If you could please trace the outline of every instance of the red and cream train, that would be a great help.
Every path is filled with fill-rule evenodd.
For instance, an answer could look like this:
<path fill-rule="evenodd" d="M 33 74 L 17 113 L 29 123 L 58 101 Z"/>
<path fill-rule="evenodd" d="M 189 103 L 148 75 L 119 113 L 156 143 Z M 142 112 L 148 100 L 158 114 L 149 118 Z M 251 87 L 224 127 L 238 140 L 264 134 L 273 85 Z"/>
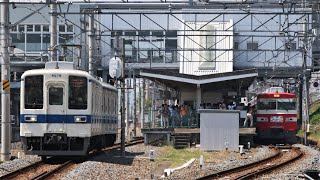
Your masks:
<path fill-rule="evenodd" d="M 297 127 L 298 129 L 297 120 L 297 113 L 298 115 L 297 106 L 297 96 L 292 93 L 288 93 L 281 91 L 271 91 L 263 93 L 257 95 L 256 103 L 256 129 L 259 139 L 283 140 L 286 142 L 294 142 L 296 139 Z"/>

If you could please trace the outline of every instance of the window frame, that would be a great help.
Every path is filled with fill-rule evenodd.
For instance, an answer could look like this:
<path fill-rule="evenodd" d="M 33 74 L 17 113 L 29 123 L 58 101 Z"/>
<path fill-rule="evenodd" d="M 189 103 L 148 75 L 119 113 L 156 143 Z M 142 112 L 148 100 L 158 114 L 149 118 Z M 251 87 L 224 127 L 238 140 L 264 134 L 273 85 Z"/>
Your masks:
<path fill-rule="evenodd" d="M 88 78 L 84 76 L 82 76 L 70 75 L 68 78 L 68 109 L 71 110 L 87 110 L 89 107 L 88 98 L 89 100 L 88 92 L 89 94 L 88 87 L 89 87 Z M 71 80 L 75 80 L 72 82 L 81 81 L 85 84 L 83 86 L 79 87 L 77 87 L 71 86 Z M 71 88 L 81 88 L 82 90 L 81 92 L 77 92 L 77 90 Z M 79 94 L 77 93 L 82 93 L 80 97 L 75 95 L 74 94 L 74 93 Z M 82 98 L 81 102 L 80 102 L 79 98 Z M 78 103 L 83 103 L 83 105 L 81 106 L 82 105 Z M 71 78 L 75 78 L 76 79 L 73 79 Z M 73 102 L 75 103 L 70 103 Z M 77 99 L 78 97 L 78 101 Z M 87 88 L 84 88 L 85 87 Z"/>
<path fill-rule="evenodd" d="M 64 87 L 56 86 L 50 86 L 48 90 L 49 91 L 48 94 L 48 103 L 50 106 L 55 105 L 64 105 L 64 98 L 63 93 L 64 95 Z M 55 91 L 59 93 L 52 92 L 51 89 L 53 90 L 54 89 L 58 91 Z M 53 98 L 50 97 L 52 97 L 54 96 L 52 95 L 57 95 Z"/>
<path fill-rule="evenodd" d="M 258 50 L 259 49 L 259 45 L 258 41 L 248 41 L 247 44 L 247 49 L 250 50 Z"/>
<path fill-rule="evenodd" d="M 44 107 L 44 94 L 43 96 L 44 90 L 43 91 L 44 85 L 44 76 L 42 75 L 29 75 L 31 76 L 26 76 L 24 79 L 24 108 L 27 109 L 43 109 Z M 33 97 L 37 98 L 35 99 L 30 101 L 36 101 L 32 103 L 34 104 L 29 104 L 30 100 L 28 100 L 28 97 L 32 97 L 32 99 L 34 99 Z M 40 86 L 32 86 L 28 87 L 29 85 L 28 81 L 33 82 L 29 84 L 38 85 Z M 29 80 L 28 79 L 32 77 L 34 78 Z M 34 96 L 31 96 L 32 93 Z M 36 78 L 37 77 L 39 78 Z"/>

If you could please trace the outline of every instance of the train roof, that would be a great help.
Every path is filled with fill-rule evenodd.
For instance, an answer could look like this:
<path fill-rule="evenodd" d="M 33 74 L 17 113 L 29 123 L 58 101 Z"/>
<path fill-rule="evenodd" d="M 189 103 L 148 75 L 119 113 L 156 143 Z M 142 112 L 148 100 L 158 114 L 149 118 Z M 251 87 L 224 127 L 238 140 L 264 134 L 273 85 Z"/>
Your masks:
<path fill-rule="evenodd" d="M 257 98 L 295 98 L 297 97 L 296 94 L 292 93 L 280 92 L 271 92 L 269 93 L 262 93 L 257 95 Z"/>
<path fill-rule="evenodd" d="M 91 75 L 87 72 L 82 70 L 79 70 L 71 68 L 71 66 L 61 66 L 60 64 L 59 69 L 52 68 L 52 66 L 51 65 L 48 69 L 47 67 L 47 65 L 45 69 L 38 69 L 28 70 L 23 73 L 21 77 L 21 79 L 23 79 L 27 76 L 34 75 L 39 75 L 54 74 L 52 73 L 58 74 L 56 73 L 63 74 L 67 74 L 71 75 L 87 77 L 89 79 L 99 83 L 106 88 L 115 90 L 117 89 L 113 86 L 109 84 L 102 81 L 103 80 L 98 79 Z"/>

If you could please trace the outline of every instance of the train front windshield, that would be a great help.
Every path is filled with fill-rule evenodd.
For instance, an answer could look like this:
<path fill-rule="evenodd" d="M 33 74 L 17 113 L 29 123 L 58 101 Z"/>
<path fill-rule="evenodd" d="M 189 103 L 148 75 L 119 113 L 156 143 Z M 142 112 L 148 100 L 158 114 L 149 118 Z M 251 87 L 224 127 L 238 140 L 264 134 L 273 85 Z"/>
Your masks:
<path fill-rule="evenodd" d="M 25 100 L 24 98 L 25 104 L 25 109 L 42 109 L 43 107 L 43 75 L 38 75 L 34 76 L 29 76 L 25 77 Z"/>
<path fill-rule="evenodd" d="M 257 105 L 257 109 L 260 110 L 296 110 L 296 99 L 258 99 Z"/>
<path fill-rule="evenodd" d="M 83 77 L 75 76 L 70 76 L 69 79 L 69 109 L 87 109 L 87 102 L 88 94 L 87 82 L 87 78 Z"/>

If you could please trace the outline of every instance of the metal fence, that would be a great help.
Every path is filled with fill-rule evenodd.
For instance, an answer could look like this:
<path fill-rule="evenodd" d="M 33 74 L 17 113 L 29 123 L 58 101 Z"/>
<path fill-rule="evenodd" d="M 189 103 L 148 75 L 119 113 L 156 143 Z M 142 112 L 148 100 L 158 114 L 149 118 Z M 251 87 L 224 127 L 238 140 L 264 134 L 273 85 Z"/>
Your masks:
<path fill-rule="evenodd" d="M 172 111 L 168 117 L 168 118 L 163 117 L 163 115 L 156 110 L 150 108 L 149 110 L 145 110 L 145 112 L 144 123 L 143 128 L 151 128 L 149 129 L 156 128 L 200 128 L 200 114 L 195 110 L 193 110 L 189 111 L 188 115 L 184 116 L 180 116 L 179 112 L 172 113 Z M 246 111 L 242 110 L 240 114 L 239 121 L 239 126 L 240 128 L 247 127 L 249 126 L 244 126 L 244 122 L 246 118 Z M 254 128 L 255 126 L 255 119 L 254 121 Z M 165 124 L 167 120 L 168 124 Z"/>
<path fill-rule="evenodd" d="M 171 113 L 166 117 L 157 111 L 159 110 L 148 109 L 150 110 L 145 111 L 145 116 L 144 126 L 143 128 L 190 128 L 195 128 L 200 127 L 199 122 L 200 122 L 200 118 L 198 113 L 194 110 L 190 110 L 188 114 L 184 116 L 180 116 L 179 112 Z"/>

